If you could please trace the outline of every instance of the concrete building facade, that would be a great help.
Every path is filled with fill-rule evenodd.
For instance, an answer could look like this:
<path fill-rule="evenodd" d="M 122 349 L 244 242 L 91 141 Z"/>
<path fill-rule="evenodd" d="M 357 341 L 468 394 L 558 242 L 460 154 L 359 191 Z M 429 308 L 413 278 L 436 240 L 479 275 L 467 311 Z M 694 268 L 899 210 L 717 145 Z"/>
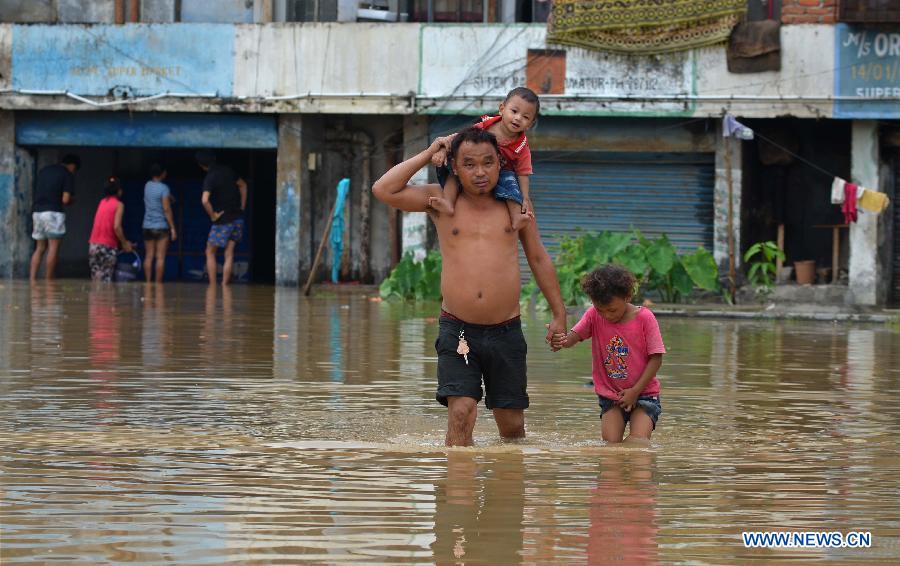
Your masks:
<path fill-rule="evenodd" d="M 467 24 L 284 21 L 298 8 L 286 0 L 240 2 L 211 15 L 197 2 L 142 1 L 133 15 L 130 2 L 104 2 L 23 3 L 0 14 L 0 105 L 0 273 L 20 277 L 28 270 L 31 191 L 36 171 L 68 151 L 83 154 L 85 165 L 78 177 L 73 219 L 61 263 L 63 275 L 83 276 L 91 212 L 100 195 L 99 179 L 115 171 L 138 192 L 150 162 L 164 159 L 177 171 L 185 222 L 202 222 L 189 207 L 201 178 L 190 162 L 195 149 L 212 147 L 252 181 L 251 239 L 243 250 L 245 279 L 293 284 L 305 282 L 329 217 L 338 179 L 351 177 L 342 279 L 379 282 L 405 251 L 422 254 L 429 244 L 426 218 L 420 214 L 399 214 L 370 199 L 368 185 L 392 164 L 423 149 L 429 140 L 494 110 L 510 88 L 527 83 L 541 91 L 541 119 L 528 135 L 535 155 L 534 198 L 547 244 L 577 227 L 667 233 L 680 248 L 710 247 L 725 274 L 731 257 L 739 271 L 742 252 L 755 241 L 773 239 L 772 225 L 787 225 L 788 260 L 812 259 L 830 268 L 832 233 L 816 226 L 840 224 L 839 213 L 827 200 L 833 174 L 895 196 L 900 120 L 900 26 L 841 22 L 834 3 L 783 2 L 779 70 L 747 74 L 729 73 L 724 45 L 659 56 L 629 56 L 547 44 L 545 24 L 515 22 L 508 2 L 501 2 L 493 23 Z M 846 302 L 874 306 L 898 297 L 892 207 L 879 216 L 866 214 L 841 234 L 839 275 L 846 274 Z M 723 138 L 720 123 L 726 110 L 792 156 L 779 163 L 760 143 Z M 180 276 L 196 275 L 194 240 L 188 240 L 178 257 Z M 334 19 L 355 20 L 353 8 L 334 2 Z M 830 14 L 799 13 L 800 5 Z M 331 269 L 328 251 L 319 276 Z M 422 170 L 416 179 L 425 183 L 430 172 Z"/>

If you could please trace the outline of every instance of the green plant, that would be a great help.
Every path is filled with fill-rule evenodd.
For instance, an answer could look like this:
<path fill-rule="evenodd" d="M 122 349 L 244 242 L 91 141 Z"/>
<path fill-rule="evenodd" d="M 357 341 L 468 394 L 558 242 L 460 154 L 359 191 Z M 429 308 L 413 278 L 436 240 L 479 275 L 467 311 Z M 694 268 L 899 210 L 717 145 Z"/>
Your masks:
<path fill-rule="evenodd" d="M 785 254 L 774 241 L 764 241 L 753 244 L 745 253 L 743 258 L 745 262 L 750 262 L 750 267 L 748 274 L 748 278 L 754 286 L 769 290 L 774 286 L 776 271 L 776 260 L 785 261 Z"/>
<path fill-rule="evenodd" d="M 442 262 L 440 252 L 432 251 L 421 261 L 415 261 L 411 252 L 407 253 L 382 283 L 379 289 L 382 298 L 390 299 L 436 300 L 441 298 L 440 283 Z"/>
<path fill-rule="evenodd" d="M 635 230 L 629 233 L 604 232 L 600 233 L 586 232 L 573 236 L 563 236 L 560 242 L 560 250 L 555 263 L 564 301 L 568 305 L 584 304 L 587 300 L 582 291 L 580 283 L 583 276 L 597 266 L 608 263 L 618 263 L 633 272 L 639 281 L 635 299 L 641 300 L 644 290 L 657 292 L 664 302 L 682 302 L 697 288 L 716 292 L 718 288 L 718 270 L 712 254 L 701 247 L 692 253 L 680 255 L 666 235 L 653 240 L 648 239 L 640 232 Z M 522 289 L 522 300 L 529 300 L 537 290 L 533 279 Z M 538 306 L 545 307 L 546 303 L 541 296 L 538 300 Z"/>

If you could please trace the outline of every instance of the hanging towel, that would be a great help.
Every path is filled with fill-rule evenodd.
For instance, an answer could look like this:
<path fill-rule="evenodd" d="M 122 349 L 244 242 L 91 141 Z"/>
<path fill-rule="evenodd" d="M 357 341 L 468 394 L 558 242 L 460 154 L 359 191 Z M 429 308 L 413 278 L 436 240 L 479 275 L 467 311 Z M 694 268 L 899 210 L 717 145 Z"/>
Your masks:
<path fill-rule="evenodd" d="M 889 199 L 885 193 L 864 189 L 858 204 L 859 207 L 867 211 L 879 214 L 885 210 L 889 203 Z"/>
<path fill-rule="evenodd" d="M 857 185 L 850 183 L 845 183 L 845 193 L 844 202 L 841 209 L 844 215 L 844 220 L 846 224 L 849 224 L 857 221 L 858 216 L 856 194 L 857 196 Z"/>
<path fill-rule="evenodd" d="M 739 122 L 730 114 L 726 113 L 723 118 L 723 137 L 734 137 L 743 140 L 750 140 L 754 139 L 754 133 L 752 129 Z"/>
<path fill-rule="evenodd" d="M 832 184 L 831 193 L 831 204 L 843 204 L 844 200 L 845 192 L 845 187 L 846 181 L 838 177 L 835 177 Z"/>

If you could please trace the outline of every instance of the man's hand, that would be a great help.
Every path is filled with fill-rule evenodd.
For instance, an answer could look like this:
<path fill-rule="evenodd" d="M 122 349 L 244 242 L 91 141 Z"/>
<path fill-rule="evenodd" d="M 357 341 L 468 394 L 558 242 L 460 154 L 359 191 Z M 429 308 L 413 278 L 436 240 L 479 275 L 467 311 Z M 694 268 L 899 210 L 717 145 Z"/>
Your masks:
<path fill-rule="evenodd" d="M 617 405 L 625 411 L 630 411 L 634 408 L 639 396 L 639 391 L 632 387 L 624 390 L 620 392 L 620 396 Z"/>
<path fill-rule="evenodd" d="M 449 151 L 443 147 L 433 154 L 431 161 L 434 167 L 441 167 L 447 165 Z"/>
<path fill-rule="evenodd" d="M 213 222 L 215 222 L 219 220 L 224 213 L 224 211 L 215 211 L 210 217 Z"/>
<path fill-rule="evenodd" d="M 557 350 L 569 347 L 568 333 L 565 334 L 561 333 L 553 333 L 551 340 L 551 349 Z M 549 327 L 549 323 L 547 326 Z"/>
<path fill-rule="evenodd" d="M 567 331 L 566 326 L 566 318 L 564 313 L 560 316 L 555 316 L 551 323 L 547 324 L 547 332 L 545 340 L 551 347 L 551 351 L 557 351 L 561 348 L 553 346 L 553 334 L 561 334 L 565 335 Z"/>
<path fill-rule="evenodd" d="M 125 241 L 123 244 L 122 248 L 124 252 L 129 253 L 133 252 L 134 251 L 134 247 L 133 243 L 129 241 Z"/>

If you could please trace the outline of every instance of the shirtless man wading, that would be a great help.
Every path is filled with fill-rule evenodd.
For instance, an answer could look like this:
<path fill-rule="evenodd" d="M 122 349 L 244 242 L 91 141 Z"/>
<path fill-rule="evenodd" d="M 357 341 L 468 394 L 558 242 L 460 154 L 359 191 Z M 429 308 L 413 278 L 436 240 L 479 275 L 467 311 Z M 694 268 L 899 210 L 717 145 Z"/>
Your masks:
<path fill-rule="evenodd" d="M 506 440 L 525 437 L 524 410 L 530 404 L 526 389 L 526 346 L 519 317 L 520 277 L 517 240 L 521 241 L 530 267 L 553 312 L 546 339 L 549 343 L 552 333 L 566 333 L 566 314 L 553 264 L 540 239 L 536 223 L 530 222 L 518 232 L 512 230 L 506 205 L 491 193 L 499 178 L 500 162 L 495 136 L 483 130 L 471 128 L 459 133 L 453 140 L 451 148 L 451 168 L 458 178 L 461 189 L 454 216 L 440 215 L 429 206 L 432 198 L 442 197 L 440 185 L 408 185 L 409 181 L 416 172 L 430 164 L 432 156 L 441 149 L 440 140 L 435 140 L 428 149 L 394 167 L 373 185 L 373 195 L 388 205 L 408 212 L 427 211 L 436 226 L 442 258 L 441 290 L 443 299 L 439 333 L 436 345 L 438 356 L 438 386 L 436 399 L 448 408 L 447 446 L 470 446 L 484 381 L 486 407 L 492 410 L 501 436 Z"/>

